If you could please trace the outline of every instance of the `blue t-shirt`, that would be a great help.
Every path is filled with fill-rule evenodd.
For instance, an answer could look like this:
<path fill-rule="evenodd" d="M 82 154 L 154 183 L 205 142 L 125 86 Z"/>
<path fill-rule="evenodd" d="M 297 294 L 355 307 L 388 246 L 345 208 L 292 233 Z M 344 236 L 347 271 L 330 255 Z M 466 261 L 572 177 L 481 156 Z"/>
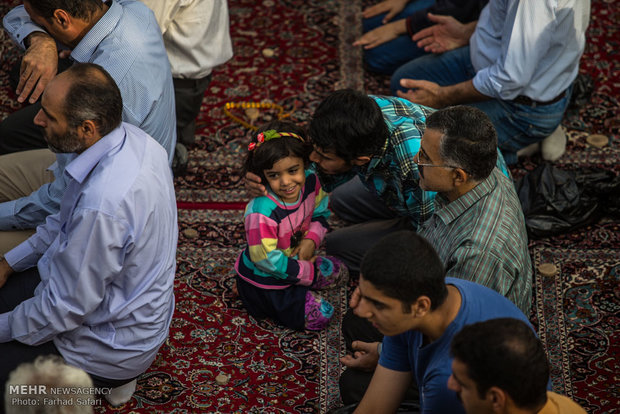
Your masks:
<path fill-rule="evenodd" d="M 496 318 L 508 317 L 522 320 L 531 325 L 525 315 L 512 303 L 507 299 L 489 288 L 469 281 L 447 277 L 446 284 L 453 285 L 459 290 L 462 300 L 461 306 L 457 315 L 440 338 L 434 342 L 423 346 L 423 336 L 420 332 L 411 330 L 399 335 L 384 337 L 382 350 L 379 363 L 383 367 L 398 371 L 411 371 L 419 387 L 421 413 L 465 413 L 464 409 L 455 392 L 447 388 L 447 381 L 451 374 L 451 365 L 450 346 L 453 336 L 465 326 L 473 323 Z"/>

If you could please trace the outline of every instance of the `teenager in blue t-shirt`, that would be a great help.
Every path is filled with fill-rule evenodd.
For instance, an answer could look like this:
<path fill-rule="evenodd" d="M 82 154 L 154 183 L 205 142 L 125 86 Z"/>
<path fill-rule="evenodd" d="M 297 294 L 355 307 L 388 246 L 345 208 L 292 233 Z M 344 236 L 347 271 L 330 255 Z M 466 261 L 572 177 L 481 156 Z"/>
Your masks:
<path fill-rule="evenodd" d="M 420 391 L 420 413 L 465 413 L 454 391 L 448 390 L 447 381 L 451 374 L 450 344 L 453 336 L 465 325 L 499 317 L 508 317 L 528 321 L 524 314 L 511 302 L 491 289 L 468 281 L 454 278 L 445 278 L 444 268 L 437 254 L 427 241 L 414 232 L 401 231 L 382 238 L 366 255 L 361 266 L 360 284 L 354 293 L 355 313 L 367 319 L 385 336 L 379 362 L 368 388 L 355 413 L 372 413 L 395 412 L 412 380 L 416 381 Z"/>

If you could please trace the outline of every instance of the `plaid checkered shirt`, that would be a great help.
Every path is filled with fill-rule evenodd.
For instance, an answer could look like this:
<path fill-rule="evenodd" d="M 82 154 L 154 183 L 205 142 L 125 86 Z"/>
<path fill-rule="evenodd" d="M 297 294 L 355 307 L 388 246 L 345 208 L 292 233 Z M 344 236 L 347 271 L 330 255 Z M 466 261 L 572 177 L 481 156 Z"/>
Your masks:
<path fill-rule="evenodd" d="M 421 226 L 419 231 L 435 248 L 446 268 L 446 276 L 470 280 L 493 289 L 508 298 L 528 316 L 530 311 L 532 290 L 532 267 L 528 249 L 528 242 L 522 209 L 511 180 L 495 167 L 490 176 L 471 190 L 451 203 L 440 194 L 436 196 L 435 204 L 436 210 L 432 217 Z"/>
<path fill-rule="evenodd" d="M 340 184 L 358 175 L 363 183 L 373 192 L 379 196 L 387 206 L 402 216 L 409 217 L 413 226 L 417 229 L 420 223 L 424 221 L 432 215 L 433 209 L 434 192 L 423 191 L 418 184 L 419 177 L 417 165 L 413 162 L 413 158 L 420 148 L 420 141 L 425 129 L 426 118 L 435 110 L 396 97 L 378 96 L 371 95 L 381 110 L 390 134 L 379 153 L 373 156 L 369 163 L 361 167 L 355 167 L 346 174 L 331 176 L 319 173 L 320 180 L 325 190 L 330 192 Z"/>

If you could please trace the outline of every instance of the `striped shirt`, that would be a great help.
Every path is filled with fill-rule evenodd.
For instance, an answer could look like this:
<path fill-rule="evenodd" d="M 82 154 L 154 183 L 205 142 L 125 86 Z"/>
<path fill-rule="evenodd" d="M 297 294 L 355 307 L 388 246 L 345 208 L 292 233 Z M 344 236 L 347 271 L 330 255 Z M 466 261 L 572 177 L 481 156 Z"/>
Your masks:
<path fill-rule="evenodd" d="M 101 65 L 115 80 L 121 92 L 123 103 L 122 117 L 124 121 L 139 127 L 151 136 L 166 149 L 169 165 L 172 161 L 176 140 L 176 121 L 172 75 L 160 31 L 152 11 L 138 1 L 116 0 L 110 3 L 110 8 L 84 36 L 71 53 L 71 58 L 77 62 L 91 62 Z M 47 216 L 56 213 L 60 207 L 60 202 L 68 183 L 63 171 L 68 159 L 66 154 L 58 154 L 56 163 L 51 166 L 55 179 L 27 197 L 0 203 L 0 230 L 33 228 L 44 223 Z M 7 14 L 3 21 L 5 29 L 16 43 L 24 47 L 23 40 L 34 31 L 43 31 L 40 27 L 33 23 L 22 5 L 16 7 Z"/>
<path fill-rule="evenodd" d="M 431 243 L 439 255 L 447 270 L 446 276 L 470 280 L 493 289 L 506 297 L 514 303 L 528 316 L 530 311 L 532 283 L 532 267 L 528 249 L 528 242 L 522 209 L 512 182 L 496 168 L 487 179 L 453 202 L 449 202 L 439 193 L 436 198 L 436 210 L 432 217 L 420 227 L 419 233 Z"/>
<path fill-rule="evenodd" d="M 250 284 L 265 289 L 282 289 L 295 284 L 310 286 L 314 277 L 314 266 L 312 262 L 291 257 L 291 237 L 296 231 L 301 230 L 305 238 L 313 240 L 316 246 L 320 245 L 328 229 L 327 219 L 330 213 L 328 209 L 328 196 L 322 189 L 317 176 L 307 169 L 305 184 L 296 203 L 284 203 L 272 194 L 253 199 L 246 207 L 244 218 L 248 246 L 238 257 L 235 268 L 239 276 Z"/>
<path fill-rule="evenodd" d="M 380 108 L 389 131 L 389 136 L 379 153 L 373 156 L 369 163 L 361 167 L 355 167 L 348 174 L 335 176 L 320 175 L 321 181 L 326 190 L 331 192 L 334 188 L 357 175 L 369 190 L 374 193 L 391 209 L 401 216 L 410 218 L 412 224 L 415 228 L 433 214 L 433 200 L 436 193 L 423 191 L 418 184 L 419 177 L 417 165 L 413 161 L 413 157 L 419 151 L 421 138 L 424 132 L 426 119 L 434 110 L 396 97 L 378 96 L 371 96 Z"/>

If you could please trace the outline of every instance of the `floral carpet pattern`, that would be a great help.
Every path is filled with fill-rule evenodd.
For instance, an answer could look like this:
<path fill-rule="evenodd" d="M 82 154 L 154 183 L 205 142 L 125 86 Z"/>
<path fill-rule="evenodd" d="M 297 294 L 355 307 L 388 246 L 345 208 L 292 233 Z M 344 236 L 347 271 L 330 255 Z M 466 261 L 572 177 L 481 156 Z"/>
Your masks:
<path fill-rule="evenodd" d="M 261 109 L 256 119 L 252 120 L 241 107 L 230 109 L 232 115 L 255 125 L 283 116 L 297 123 L 306 124 L 316 105 L 335 87 L 359 87 L 361 83 L 361 60 L 353 53 L 348 53 L 340 62 L 339 49 L 353 39 L 351 22 L 360 3 L 343 0 L 266 0 L 258 2 L 251 0 L 235 0 L 229 2 L 234 56 L 228 63 L 215 71 L 198 120 L 197 143 L 190 148 L 190 162 L 187 175 L 176 180 L 178 200 L 188 202 L 227 202 L 244 201 L 246 197 L 239 171 L 247 145 L 250 131 L 224 114 L 225 103 L 261 102 L 277 105 L 282 109 Z"/>
<path fill-rule="evenodd" d="M 261 110 L 255 119 L 239 107 L 230 110 L 233 116 L 257 125 L 280 116 L 305 125 L 321 99 L 336 88 L 350 87 L 376 94 L 389 94 L 388 79 L 363 70 L 360 50 L 349 46 L 359 33 L 359 10 L 375 0 L 228 0 L 235 57 L 215 71 L 198 119 L 197 142 L 190 147 L 190 161 L 187 175 L 176 178 L 175 184 L 180 207 L 179 214 L 180 229 L 175 290 L 177 303 L 169 338 L 150 369 L 140 378 L 133 398 L 121 407 L 100 406 L 96 412 L 155 413 L 324 413 L 340 404 L 338 391 L 339 361 L 343 346 L 338 319 L 346 309 L 346 287 L 329 293 L 337 314 L 323 333 L 295 332 L 249 317 L 234 292 L 233 263 L 245 243 L 241 211 L 224 209 L 228 205 L 242 206 L 247 199 L 239 171 L 248 138 L 248 129 L 224 114 L 225 103 L 262 102 L 278 106 Z M 547 350 L 552 367 L 553 389 L 577 400 L 590 413 L 613 413 L 618 404 L 619 326 L 620 219 L 608 216 L 595 224 L 555 237 L 530 241 L 530 249 L 535 267 L 542 263 L 554 263 L 560 270 L 552 279 L 536 273 L 535 296 L 532 319 Z M 620 68 L 618 30 L 620 3 L 612 0 L 593 0 L 587 46 L 579 72 L 592 79 L 593 87 L 584 104 L 568 112 L 563 123 L 569 134 L 567 153 L 554 164 L 563 169 L 601 168 L 620 175 L 619 150 L 620 116 Z M 8 82 L 8 72 L 21 56 L 4 31 L 0 31 L 0 119 L 19 108 Z M 538 156 L 524 158 L 511 171 L 517 179 L 542 162 Z M 610 142 L 599 149 L 586 142 L 589 134 L 604 134 Z M 0 16 L 21 1 L 0 0 Z M 215 377 L 221 374 L 228 376 L 226 384 L 216 384 Z"/>
<path fill-rule="evenodd" d="M 553 390 L 571 397 L 590 413 L 610 413 L 617 409 L 620 398 L 620 392 L 617 386 L 620 363 L 617 358 L 620 353 L 620 343 L 617 330 L 620 319 L 620 253 L 617 249 L 575 249 L 534 247 L 532 257 L 536 266 L 542 263 L 553 263 L 559 268 L 556 276 L 546 276 L 536 272 L 535 289 L 536 314 L 534 319 L 538 322 L 538 333 L 546 348 L 550 363 Z"/>

